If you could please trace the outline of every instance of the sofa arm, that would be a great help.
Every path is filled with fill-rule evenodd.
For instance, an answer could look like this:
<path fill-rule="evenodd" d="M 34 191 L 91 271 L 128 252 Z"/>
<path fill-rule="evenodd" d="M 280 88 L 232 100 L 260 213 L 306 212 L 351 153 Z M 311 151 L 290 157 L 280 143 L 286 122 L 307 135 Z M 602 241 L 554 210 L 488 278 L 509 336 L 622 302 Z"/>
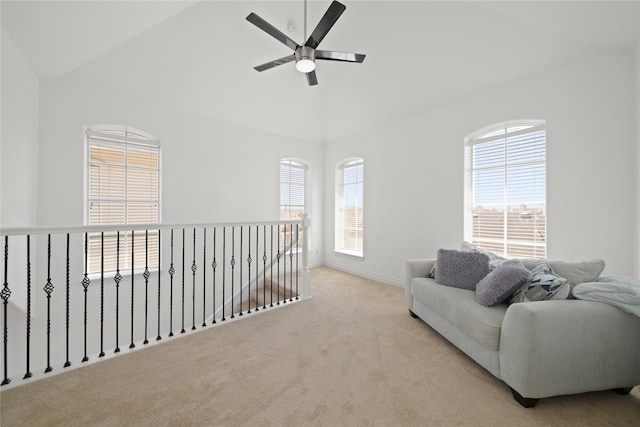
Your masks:
<path fill-rule="evenodd" d="M 605 303 L 579 300 L 550 301 L 512 304 L 506 312 L 502 326 L 499 351 L 500 375 L 503 381 L 525 398 L 537 398 L 601 390 L 632 387 L 640 383 L 640 318 Z"/>
<path fill-rule="evenodd" d="M 435 264 L 436 259 L 410 259 L 405 261 L 405 295 L 407 307 L 412 310 L 411 282 L 414 277 L 426 277 L 430 270 Z"/>

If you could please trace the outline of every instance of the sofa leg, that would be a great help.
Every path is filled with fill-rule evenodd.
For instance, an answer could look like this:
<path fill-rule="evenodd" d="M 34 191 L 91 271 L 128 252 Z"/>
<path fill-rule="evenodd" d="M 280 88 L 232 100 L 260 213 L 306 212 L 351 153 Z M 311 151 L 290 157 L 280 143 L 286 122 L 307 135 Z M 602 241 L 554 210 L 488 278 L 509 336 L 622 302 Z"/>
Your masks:
<path fill-rule="evenodd" d="M 526 398 L 521 395 L 516 391 L 514 389 L 510 388 L 513 396 L 516 401 L 521 405 L 526 408 L 530 408 L 536 406 L 537 403 L 539 399 L 530 398 Z"/>
<path fill-rule="evenodd" d="M 633 387 L 628 387 L 624 388 L 619 388 L 613 389 L 613 391 L 621 395 L 628 395 L 632 391 Z"/>
<path fill-rule="evenodd" d="M 409 312 L 412 318 L 418 318 L 418 317 L 413 311 L 409 310 Z"/>

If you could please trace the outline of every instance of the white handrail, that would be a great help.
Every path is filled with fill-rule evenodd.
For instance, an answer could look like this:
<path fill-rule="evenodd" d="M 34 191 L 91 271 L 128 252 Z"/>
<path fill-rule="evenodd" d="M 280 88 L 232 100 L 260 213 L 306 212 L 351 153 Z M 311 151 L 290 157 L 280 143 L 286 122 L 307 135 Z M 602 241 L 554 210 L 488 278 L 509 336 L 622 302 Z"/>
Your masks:
<path fill-rule="evenodd" d="M 48 227 L 44 226 L 22 227 L 8 227 L 0 228 L 0 235 L 5 236 L 25 235 L 48 234 L 81 233 L 87 232 L 91 233 L 95 232 L 148 230 L 181 229 L 179 228 L 191 229 L 196 228 L 231 227 L 250 226 L 303 224 L 305 220 L 289 221 L 280 221 L 237 222 L 221 223 L 204 223 L 182 224 L 141 224 L 119 225 L 67 226 Z"/>

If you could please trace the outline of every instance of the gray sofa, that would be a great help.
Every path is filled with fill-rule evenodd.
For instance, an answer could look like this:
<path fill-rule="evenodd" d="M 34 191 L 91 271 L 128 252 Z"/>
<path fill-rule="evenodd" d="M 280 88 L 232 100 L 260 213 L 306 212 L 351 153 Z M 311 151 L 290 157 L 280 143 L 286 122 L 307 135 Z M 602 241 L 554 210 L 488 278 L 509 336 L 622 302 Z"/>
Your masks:
<path fill-rule="evenodd" d="M 628 394 L 634 386 L 640 384 L 640 318 L 611 305 L 601 302 L 572 299 L 529 302 L 488 307 L 478 304 L 475 291 L 440 285 L 427 276 L 436 260 L 413 259 L 406 261 L 405 293 L 407 306 L 411 315 L 422 320 L 488 371 L 509 386 L 515 399 L 525 407 L 535 406 L 539 399 L 553 396 L 611 389 L 621 394 Z"/>

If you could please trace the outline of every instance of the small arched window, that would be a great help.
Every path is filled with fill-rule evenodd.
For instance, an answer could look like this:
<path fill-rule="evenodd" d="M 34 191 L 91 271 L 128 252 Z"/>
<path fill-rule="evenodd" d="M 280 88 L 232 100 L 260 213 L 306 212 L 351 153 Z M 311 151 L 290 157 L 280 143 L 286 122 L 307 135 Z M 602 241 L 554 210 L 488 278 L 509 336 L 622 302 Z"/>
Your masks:
<path fill-rule="evenodd" d="M 542 258 L 546 256 L 546 133 L 544 121 L 534 120 L 525 120 L 497 124 L 481 130 L 465 139 L 465 240 L 509 258 L 533 257 Z"/>
<path fill-rule="evenodd" d="M 146 132 L 120 126 L 94 126 L 86 130 L 86 204 L 85 221 L 87 225 L 111 225 L 156 224 L 160 223 L 160 160 L 161 148 L 159 140 Z M 147 237 L 144 233 L 135 233 L 135 242 L 132 241 L 131 232 L 121 232 L 118 240 L 117 232 L 104 232 L 104 243 L 100 233 L 91 233 L 89 237 L 89 250 L 88 269 L 89 273 L 99 272 L 102 266 L 101 253 L 104 253 L 104 270 L 128 272 L 131 267 L 131 248 L 134 243 L 136 248 L 144 248 L 147 239 L 149 258 L 145 260 L 145 250 L 135 250 L 134 266 L 140 270 L 145 268 L 145 261 L 150 269 L 158 267 L 157 255 L 159 242 L 158 230 L 149 230 Z"/>

